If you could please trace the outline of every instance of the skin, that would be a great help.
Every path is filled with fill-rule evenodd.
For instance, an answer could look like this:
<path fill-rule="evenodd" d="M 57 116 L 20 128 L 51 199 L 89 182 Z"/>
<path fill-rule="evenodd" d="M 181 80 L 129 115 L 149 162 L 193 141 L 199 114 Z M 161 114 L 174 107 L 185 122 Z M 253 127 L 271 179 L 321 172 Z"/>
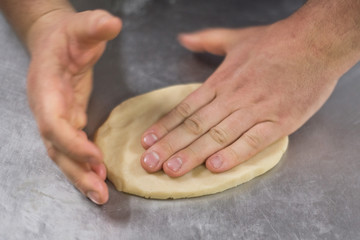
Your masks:
<path fill-rule="evenodd" d="M 82 130 L 85 126 L 87 121 L 86 110 L 92 87 L 93 67 L 105 49 L 105 42 L 113 38 L 119 33 L 121 26 L 120 20 L 103 11 L 98 10 L 91 12 L 84 12 L 76 14 L 71 13 L 67 18 L 61 18 L 59 25 L 41 32 L 45 34 L 42 39 L 38 39 L 32 46 L 32 58 L 28 75 L 28 89 L 29 103 L 38 123 L 40 132 L 50 157 L 59 167 L 73 184 L 85 195 L 98 204 L 105 203 L 108 199 L 108 189 L 105 183 L 106 175 L 106 169 L 103 163 L 101 152 L 95 144 L 90 141 Z M 44 16 L 40 21 L 47 21 L 48 16 Z M 45 47 L 46 51 L 42 51 Z"/>
<path fill-rule="evenodd" d="M 290 17 L 270 25 L 243 29 L 209 29 L 194 33 L 179 35 L 179 41 L 184 47 L 195 52 L 207 52 L 226 56 L 224 61 L 209 79 L 196 91 L 190 95 L 172 111 L 148 129 L 142 137 L 142 145 L 147 149 L 141 159 L 142 166 L 150 173 L 162 170 L 170 176 L 177 177 L 185 174 L 203 162 L 210 171 L 220 173 L 240 164 L 278 139 L 295 131 L 309 119 L 324 103 L 330 95 L 340 77 L 360 59 L 359 41 L 360 37 L 360 0 L 312 0 Z M 28 78 L 28 92 L 29 102 L 50 157 L 79 190 L 97 204 L 104 204 L 108 199 L 108 190 L 105 183 L 106 171 L 100 150 L 90 141 L 82 130 L 86 124 L 86 109 L 92 86 L 92 68 L 103 52 L 107 41 L 113 39 L 121 30 L 121 20 L 101 10 L 76 13 L 66 0 L 40 0 L 24 1 L 0 0 L 0 6 L 31 54 Z"/>
<path fill-rule="evenodd" d="M 28 49 L 31 56 L 31 62 L 29 68 L 27 85 L 29 103 L 38 124 L 39 130 L 50 157 L 80 192 L 88 197 L 97 204 L 102 204 L 108 201 L 108 189 L 105 182 L 106 176 L 106 169 L 103 163 L 101 152 L 95 144 L 90 141 L 83 130 L 87 121 L 86 110 L 92 87 L 92 80 L 93 66 L 102 54 L 105 48 L 106 42 L 117 36 L 121 28 L 121 20 L 102 10 L 98 10 L 76 13 L 66 1 L 35 0 L 31 3 L 27 2 L 20 6 L 14 1 L 0 1 L 1 6 L 10 21 Z M 23 9 L 30 10 L 22 14 Z M 17 14 L 24 18 L 16 18 Z"/>
<path fill-rule="evenodd" d="M 189 96 L 172 111 L 148 129 L 142 137 L 142 145 L 147 151 L 141 156 L 141 163 L 144 169 L 151 173 L 162 170 L 171 177 L 178 177 L 184 175 L 197 166 L 204 163 L 209 170 L 215 173 L 219 173 L 229 170 L 250 158 L 280 138 L 294 132 L 306 122 L 327 100 L 340 77 L 359 60 L 358 33 L 351 33 L 340 26 L 331 26 L 333 32 L 329 42 L 327 31 L 325 19 L 317 19 L 310 15 L 317 8 L 320 1 L 313 1 L 303 7 L 300 11 L 289 18 L 268 26 L 254 27 L 243 29 L 211 29 L 179 36 L 180 43 L 189 50 L 197 52 L 206 51 L 214 54 L 227 56 L 223 62 L 212 76 L 196 91 Z M 322 6 L 316 13 L 322 16 L 335 10 L 340 14 L 341 5 L 334 3 Z M 359 21 L 350 27 L 359 31 Z M 345 35 L 353 41 L 347 42 L 343 41 Z M 357 10 L 360 5 L 357 1 Z"/>

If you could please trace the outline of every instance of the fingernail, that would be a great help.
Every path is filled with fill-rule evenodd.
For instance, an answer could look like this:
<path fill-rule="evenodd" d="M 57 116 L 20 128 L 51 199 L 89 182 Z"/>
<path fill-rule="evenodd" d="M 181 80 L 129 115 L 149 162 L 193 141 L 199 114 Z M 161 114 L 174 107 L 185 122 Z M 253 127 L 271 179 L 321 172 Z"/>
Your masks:
<path fill-rule="evenodd" d="M 145 155 L 144 160 L 143 160 L 146 165 L 150 168 L 153 168 L 157 166 L 159 162 L 159 155 L 155 152 L 150 152 Z"/>
<path fill-rule="evenodd" d="M 181 168 L 182 164 L 182 159 L 179 157 L 175 157 L 177 158 L 173 158 L 167 161 L 167 165 L 172 171 L 176 172 Z"/>
<path fill-rule="evenodd" d="M 98 193 L 93 191 L 89 191 L 87 194 L 87 196 L 90 200 L 96 204 L 100 205 L 99 204 L 100 200 L 99 200 L 100 198 Z"/>
<path fill-rule="evenodd" d="M 216 156 L 210 160 L 211 163 L 214 168 L 216 169 L 220 168 L 223 162 L 221 158 L 218 156 Z"/>
<path fill-rule="evenodd" d="M 157 136 L 153 133 L 149 133 L 151 134 L 147 134 L 143 139 L 143 142 L 148 146 L 150 147 L 151 146 L 158 140 Z"/>

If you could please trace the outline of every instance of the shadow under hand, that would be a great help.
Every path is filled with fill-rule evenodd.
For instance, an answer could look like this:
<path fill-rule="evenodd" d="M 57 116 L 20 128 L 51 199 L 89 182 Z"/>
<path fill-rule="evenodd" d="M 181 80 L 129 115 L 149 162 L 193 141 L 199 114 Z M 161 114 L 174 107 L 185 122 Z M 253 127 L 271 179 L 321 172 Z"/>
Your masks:
<path fill-rule="evenodd" d="M 214 70 L 221 64 L 224 59 L 224 57 L 222 56 L 218 56 L 208 53 L 194 53 L 195 58 L 200 62 L 200 64 L 206 65 L 207 67 L 212 69 L 213 70 Z"/>
<path fill-rule="evenodd" d="M 113 221 L 117 223 L 118 224 L 124 223 L 124 224 L 128 223 L 131 215 L 131 209 L 129 205 L 130 198 L 131 196 L 124 193 L 120 192 L 117 191 L 114 186 L 111 182 L 107 181 L 107 183 L 109 190 L 109 200 L 106 204 L 102 206 L 102 212 Z"/>
<path fill-rule="evenodd" d="M 88 111 L 88 123 L 85 130 L 88 134 L 90 139 L 93 139 L 95 132 L 107 118 L 113 108 L 126 99 L 132 96 L 133 94 L 128 87 L 126 81 L 126 76 L 122 59 L 122 39 L 121 34 L 115 39 L 108 43 L 107 47 L 102 57 L 95 66 L 94 71 L 94 76 L 93 91 L 89 102 Z"/>

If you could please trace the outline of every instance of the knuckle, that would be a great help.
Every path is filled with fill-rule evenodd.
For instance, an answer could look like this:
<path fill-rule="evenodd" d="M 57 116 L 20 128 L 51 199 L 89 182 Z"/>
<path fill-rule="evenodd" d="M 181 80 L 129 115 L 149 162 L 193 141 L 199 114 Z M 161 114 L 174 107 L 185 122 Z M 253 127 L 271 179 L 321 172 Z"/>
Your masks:
<path fill-rule="evenodd" d="M 212 139 L 216 142 L 221 145 L 224 145 L 228 143 L 229 141 L 229 133 L 223 129 L 217 126 L 218 127 L 212 127 L 214 128 L 210 129 L 209 133 Z"/>
<path fill-rule="evenodd" d="M 193 148 L 192 146 L 188 146 L 186 149 L 186 157 L 190 159 L 195 160 L 199 158 L 199 152 L 198 150 Z"/>
<path fill-rule="evenodd" d="M 184 121 L 184 126 L 187 130 L 196 135 L 198 135 L 202 133 L 203 131 L 203 127 L 202 120 L 198 117 L 195 115 L 192 116 Z"/>
<path fill-rule="evenodd" d="M 184 102 L 182 103 L 180 103 L 175 109 L 175 114 L 180 117 L 184 118 L 188 117 L 191 113 L 191 109 L 190 105 Z"/>
<path fill-rule="evenodd" d="M 162 151 L 167 153 L 167 155 L 172 155 L 170 154 L 174 153 L 174 148 L 169 141 L 161 141 L 160 143 L 159 141 L 158 148 L 162 150 Z"/>
<path fill-rule="evenodd" d="M 230 147 L 226 149 L 228 154 L 228 159 L 226 160 L 231 160 L 229 161 L 233 160 L 233 162 L 241 162 L 242 160 L 239 155 L 233 148 Z"/>
<path fill-rule="evenodd" d="M 256 150 L 260 149 L 262 142 L 262 138 L 259 133 L 246 132 L 243 136 L 245 143 L 252 149 L 256 151 Z"/>

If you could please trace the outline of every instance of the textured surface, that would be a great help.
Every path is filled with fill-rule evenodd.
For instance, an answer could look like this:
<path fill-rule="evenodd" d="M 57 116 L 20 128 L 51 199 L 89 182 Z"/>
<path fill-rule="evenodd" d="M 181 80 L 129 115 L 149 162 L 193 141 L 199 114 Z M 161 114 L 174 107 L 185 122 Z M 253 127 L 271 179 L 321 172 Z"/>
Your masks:
<path fill-rule="evenodd" d="M 28 57 L 5 21 L 0 17 L 0 183 L 0 239 L 191 239 L 359 239 L 360 213 L 360 96 L 360 64 L 356 66 L 342 78 L 330 99 L 316 115 L 290 138 L 289 148 L 280 164 L 262 177 L 220 194 L 192 199 L 168 201 L 148 200 L 117 192 L 110 183 L 110 202 L 101 207 L 94 205 L 73 188 L 47 156 L 36 129 L 36 125 L 27 106 L 25 86 Z M 124 30 L 119 38 L 112 42 L 95 70 L 96 83 L 89 110 L 90 120 L 88 130 L 90 134 L 104 121 L 112 108 L 128 97 L 169 85 L 196 81 L 201 82 L 214 71 L 221 59 L 205 55 L 194 55 L 183 49 L 176 43 L 175 37 L 178 32 L 213 26 L 244 26 L 270 23 L 291 14 L 303 1 L 291 1 L 241 0 L 235 1 L 177 0 L 140 0 L 118 1 L 76 0 L 76 6 L 80 9 L 100 7 L 109 9 L 124 18 Z"/>

